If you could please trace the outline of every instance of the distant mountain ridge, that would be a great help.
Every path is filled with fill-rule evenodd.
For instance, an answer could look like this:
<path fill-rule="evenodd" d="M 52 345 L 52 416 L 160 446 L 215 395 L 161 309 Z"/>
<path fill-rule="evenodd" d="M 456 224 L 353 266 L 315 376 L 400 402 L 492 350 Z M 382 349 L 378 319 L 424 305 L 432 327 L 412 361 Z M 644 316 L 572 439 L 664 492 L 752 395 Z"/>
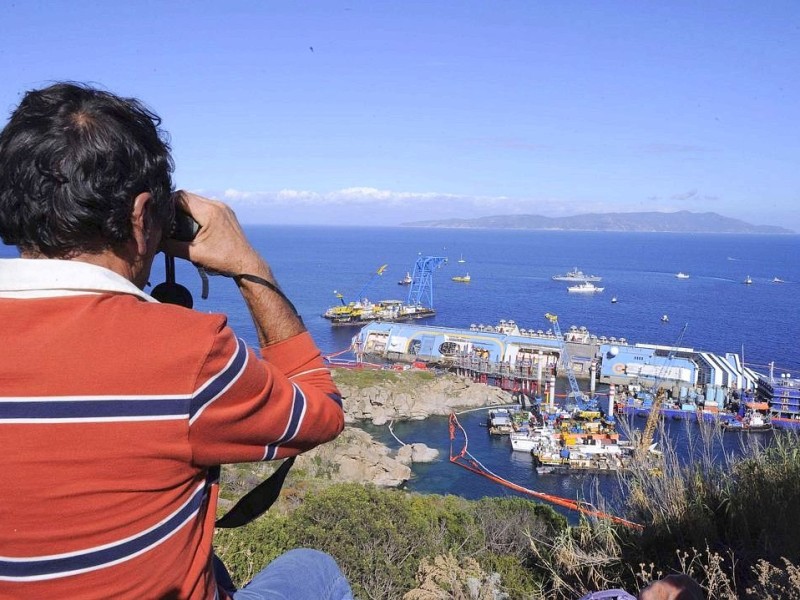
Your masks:
<path fill-rule="evenodd" d="M 587 231 L 673 232 L 682 233 L 737 233 L 760 234 L 794 234 L 793 230 L 777 226 L 756 225 L 710 212 L 697 213 L 683 210 L 675 212 L 592 213 L 563 217 L 548 217 L 540 215 L 499 215 L 465 219 L 457 218 L 419 221 L 402 223 L 401 226 L 447 228 L 476 228 L 542 230 Z"/>

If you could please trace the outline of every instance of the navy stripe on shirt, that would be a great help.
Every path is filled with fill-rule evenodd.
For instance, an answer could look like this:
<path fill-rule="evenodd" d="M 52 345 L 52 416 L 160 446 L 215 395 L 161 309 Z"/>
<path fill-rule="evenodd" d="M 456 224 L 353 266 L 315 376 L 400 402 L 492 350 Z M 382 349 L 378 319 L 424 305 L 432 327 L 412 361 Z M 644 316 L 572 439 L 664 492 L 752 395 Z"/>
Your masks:
<path fill-rule="evenodd" d="M 229 362 L 223 370 L 196 393 L 190 404 L 190 419 L 194 419 L 204 408 L 218 397 L 241 375 L 247 363 L 248 353 L 247 348 L 243 340 L 237 338 L 237 350 Z"/>
<path fill-rule="evenodd" d="M 273 460 L 276 456 L 278 448 L 283 444 L 293 439 L 299 431 L 302 424 L 306 406 L 306 399 L 304 394 L 300 388 L 296 385 L 292 384 L 294 392 L 293 399 L 293 404 L 290 418 L 284 433 L 272 444 L 267 445 L 264 460 Z"/>
<path fill-rule="evenodd" d="M 194 492 L 187 502 L 167 519 L 154 527 L 134 536 L 115 543 L 81 551 L 41 557 L 10 557 L 0 556 L 0 580 L 13 581 L 31 581 L 52 579 L 108 567 L 133 558 L 162 543 L 182 528 L 187 521 L 196 515 L 204 500 L 207 489 L 205 481 Z"/>

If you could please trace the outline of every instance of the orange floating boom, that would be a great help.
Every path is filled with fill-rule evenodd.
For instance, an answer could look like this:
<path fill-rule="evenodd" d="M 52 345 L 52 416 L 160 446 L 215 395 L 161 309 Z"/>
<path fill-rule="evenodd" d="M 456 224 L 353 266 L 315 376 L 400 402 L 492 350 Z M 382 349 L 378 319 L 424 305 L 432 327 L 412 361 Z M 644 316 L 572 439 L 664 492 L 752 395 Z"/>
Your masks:
<path fill-rule="evenodd" d="M 513 490 L 553 504 L 591 516 L 609 520 L 633 529 L 643 529 L 642 525 L 627 520 L 592 508 L 581 502 L 541 492 L 534 491 L 509 481 L 493 473 L 467 452 L 468 442 L 466 432 L 454 413 L 451 413 L 449 419 L 450 445 L 450 462 Z M 453 444 L 456 436 L 456 426 L 464 433 L 464 446 L 458 454 L 454 454 Z"/>

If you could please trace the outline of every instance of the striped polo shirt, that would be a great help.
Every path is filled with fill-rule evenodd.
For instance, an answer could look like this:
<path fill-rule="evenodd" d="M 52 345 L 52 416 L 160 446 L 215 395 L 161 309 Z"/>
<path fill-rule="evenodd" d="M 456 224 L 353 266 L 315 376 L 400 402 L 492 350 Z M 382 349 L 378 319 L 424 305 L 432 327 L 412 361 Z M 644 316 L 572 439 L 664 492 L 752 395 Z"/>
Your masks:
<path fill-rule="evenodd" d="M 110 270 L 76 261 L 13 259 L 0 261 L 0 452 L 4 459 L 4 489 L 0 497 L 0 598 L 219 598 L 210 563 L 218 485 L 209 474 L 219 464 L 286 458 L 335 438 L 343 426 L 341 399 L 312 339 L 306 332 L 254 352 L 227 327 L 226 318 L 159 303 Z"/>

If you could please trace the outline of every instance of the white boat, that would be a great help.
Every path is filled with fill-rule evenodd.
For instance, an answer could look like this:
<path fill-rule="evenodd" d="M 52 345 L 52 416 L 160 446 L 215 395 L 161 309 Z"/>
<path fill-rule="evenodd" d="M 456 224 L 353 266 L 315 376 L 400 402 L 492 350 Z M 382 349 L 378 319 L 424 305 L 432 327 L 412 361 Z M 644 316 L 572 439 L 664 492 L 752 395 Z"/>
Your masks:
<path fill-rule="evenodd" d="M 732 417 L 727 420 L 720 421 L 721 428 L 726 431 L 755 432 L 768 431 L 772 430 L 772 425 L 768 417 L 756 411 L 749 411 L 742 417 Z"/>
<path fill-rule="evenodd" d="M 632 445 L 628 442 L 620 442 L 617 435 L 591 434 L 562 434 L 559 442 L 531 450 L 534 465 L 539 473 L 566 470 L 603 471 L 615 471 L 625 468 L 633 451 Z"/>
<path fill-rule="evenodd" d="M 536 426 L 526 431 L 517 431 L 510 434 L 510 439 L 513 451 L 530 452 L 535 449 L 540 449 L 553 444 L 558 437 L 559 433 L 550 425 Z"/>
<path fill-rule="evenodd" d="M 570 286 L 567 288 L 568 292 L 575 293 L 593 293 L 602 292 L 604 289 L 604 287 L 599 287 L 588 281 L 584 281 L 584 282 L 578 285 Z"/>
<path fill-rule="evenodd" d="M 460 263 L 464 263 L 466 262 L 464 258 L 463 259 L 463 254 L 462 254 L 457 262 Z"/>
<path fill-rule="evenodd" d="M 743 282 L 744 284 L 749 285 L 753 283 L 753 282 L 750 276 L 748 275 Z"/>
<path fill-rule="evenodd" d="M 661 318 L 661 322 L 667 323 L 668 321 L 669 323 L 669 318 L 667 314 L 663 314 Z"/>
<path fill-rule="evenodd" d="M 561 274 L 552 276 L 552 280 L 556 281 L 577 282 L 598 282 L 602 280 L 602 277 L 586 274 L 584 273 L 576 267 L 572 270 L 565 274 Z"/>
<path fill-rule="evenodd" d="M 403 285 L 410 285 L 413 281 L 412 277 L 409 271 L 405 275 L 402 280 L 398 281 L 398 284 Z"/>
<path fill-rule="evenodd" d="M 784 283 L 785 281 L 777 276 L 773 278 L 772 282 L 775 283 Z"/>
<path fill-rule="evenodd" d="M 676 274 L 676 278 L 681 279 L 687 279 L 690 277 L 689 274 L 683 273 L 684 272 L 679 272 Z"/>
<path fill-rule="evenodd" d="M 487 423 L 490 435 L 509 435 L 514 432 L 514 423 L 511 411 L 504 408 L 499 408 L 489 412 Z"/>
<path fill-rule="evenodd" d="M 617 303 L 617 297 L 615 296 L 613 296 L 611 300 L 612 303 Z"/>

